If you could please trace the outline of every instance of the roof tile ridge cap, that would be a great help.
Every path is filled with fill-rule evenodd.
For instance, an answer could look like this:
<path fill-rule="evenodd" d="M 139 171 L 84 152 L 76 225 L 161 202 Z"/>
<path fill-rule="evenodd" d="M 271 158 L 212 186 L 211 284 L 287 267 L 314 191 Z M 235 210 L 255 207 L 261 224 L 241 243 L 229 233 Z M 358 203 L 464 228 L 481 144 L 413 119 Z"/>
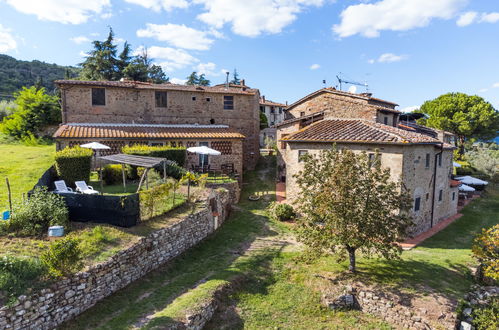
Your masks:
<path fill-rule="evenodd" d="M 391 131 L 391 129 L 396 129 L 402 131 L 402 129 L 385 125 L 380 123 L 369 121 L 365 119 L 361 120 L 369 126 L 377 130 L 378 131 L 395 137 L 403 142 L 407 142 L 412 143 L 412 140 L 406 137 L 401 134 L 397 134 L 396 132 Z M 385 130 L 383 126 L 386 126 L 390 128 L 386 130 Z"/>

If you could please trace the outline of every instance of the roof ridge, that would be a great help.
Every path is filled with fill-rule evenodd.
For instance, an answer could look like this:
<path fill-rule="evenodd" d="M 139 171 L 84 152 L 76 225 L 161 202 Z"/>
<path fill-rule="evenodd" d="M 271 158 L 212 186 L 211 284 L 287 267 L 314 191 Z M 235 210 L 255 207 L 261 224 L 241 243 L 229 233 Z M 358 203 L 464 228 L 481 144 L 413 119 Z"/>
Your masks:
<path fill-rule="evenodd" d="M 370 122 L 366 120 L 365 123 L 371 127 L 379 131 L 384 133 L 395 137 L 398 139 L 403 140 L 401 141 L 406 143 L 411 141 L 408 140 L 408 139 L 401 135 L 395 133 L 388 130 L 384 130 L 382 126 L 381 128 L 381 125 L 388 126 L 386 125 L 375 122 Z M 397 127 L 392 127 L 395 128 Z"/>

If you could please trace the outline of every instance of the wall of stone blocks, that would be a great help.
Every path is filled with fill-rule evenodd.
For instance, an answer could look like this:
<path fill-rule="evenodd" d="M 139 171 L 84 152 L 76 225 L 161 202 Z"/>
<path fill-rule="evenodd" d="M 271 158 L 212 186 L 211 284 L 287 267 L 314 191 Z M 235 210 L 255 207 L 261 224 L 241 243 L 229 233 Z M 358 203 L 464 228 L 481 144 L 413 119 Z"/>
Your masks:
<path fill-rule="evenodd" d="M 244 168 L 253 169 L 259 157 L 259 93 L 252 95 L 248 94 L 212 93 L 205 91 L 167 91 L 167 108 L 160 108 L 155 106 L 155 91 L 147 89 L 116 88 L 106 87 L 106 106 L 91 106 L 91 87 L 85 86 L 64 86 L 63 91 L 63 123 L 125 123 L 170 124 L 211 124 L 213 119 L 215 124 L 224 124 L 239 131 L 246 137 L 243 143 Z M 223 110 L 223 95 L 234 95 L 234 110 Z"/>
<path fill-rule="evenodd" d="M 94 305 L 99 301 L 131 283 L 179 255 L 200 242 L 221 226 L 228 215 L 230 210 L 229 193 L 225 190 L 212 190 L 203 208 L 168 227 L 156 231 L 143 238 L 127 249 L 119 252 L 107 261 L 70 277 L 59 281 L 50 287 L 26 296 L 19 297 L 18 302 L 12 306 L 4 306 L 0 308 L 0 329 L 50 329 L 54 328 L 63 322 L 73 318 Z M 216 205 L 216 211 L 212 210 L 212 205 Z"/>

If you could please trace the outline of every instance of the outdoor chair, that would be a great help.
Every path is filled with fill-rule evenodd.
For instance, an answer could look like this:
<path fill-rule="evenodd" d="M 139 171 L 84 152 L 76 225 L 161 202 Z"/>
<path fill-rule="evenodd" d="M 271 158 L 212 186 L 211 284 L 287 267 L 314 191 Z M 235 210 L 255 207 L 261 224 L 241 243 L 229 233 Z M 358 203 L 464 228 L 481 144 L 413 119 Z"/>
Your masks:
<path fill-rule="evenodd" d="M 76 187 L 76 191 L 80 192 L 84 194 L 99 194 L 99 192 L 95 190 L 94 190 L 92 186 L 87 185 L 85 181 L 76 181 L 75 183 Z"/>
<path fill-rule="evenodd" d="M 67 186 L 64 180 L 58 180 L 60 181 L 55 181 L 54 184 L 56 189 L 55 190 L 56 193 L 74 193 L 73 189 L 68 187 Z"/>

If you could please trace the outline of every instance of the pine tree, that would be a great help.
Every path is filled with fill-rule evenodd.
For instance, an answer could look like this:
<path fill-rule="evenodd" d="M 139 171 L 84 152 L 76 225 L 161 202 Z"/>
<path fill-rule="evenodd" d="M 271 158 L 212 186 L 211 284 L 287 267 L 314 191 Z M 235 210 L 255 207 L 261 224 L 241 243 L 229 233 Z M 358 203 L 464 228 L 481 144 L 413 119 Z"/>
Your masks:
<path fill-rule="evenodd" d="M 198 85 L 203 86 L 209 86 L 211 84 L 210 80 L 209 80 L 205 78 L 205 74 L 201 74 L 199 77 L 198 81 Z"/>
<path fill-rule="evenodd" d="M 185 84 L 188 85 L 198 85 L 199 83 L 199 76 L 198 76 L 196 71 L 194 71 L 187 77 L 186 78 L 187 80 Z"/>
<path fill-rule="evenodd" d="M 233 78 L 230 82 L 230 84 L 234 84 L 239 85 L 241 82 L 239 78 L 239 75 L 236 69 L 234 69 L 233 74 Z"/>
<path fill-rule="evenodd" d="M 118 61 L 116 57 L 117 46 L 113 43 L 114 35 L 112 28 L 110 28 L 108 36 L 105 41 L 99 41 L 97 40 L 93 41 L 94 50 L 90 51 L 88 56 L 83 63 L 80 64 L 83 68 L 80 75 L 81 79 L 92 80 L 114 80 L 118 75 L 119 77 L 117 66 Z"/>
<path fill-rule="evenodd" d="M 131 62 L 133 58 L 130 54 L 131 54 L 131 45 L 127 42 L 125 41 L 122 52 L 119 55 L 117 61 L 117 71 L 118 71 L 116 79 L 120 79 L 124 76 L 124 71 L 126 68 Z"/>

